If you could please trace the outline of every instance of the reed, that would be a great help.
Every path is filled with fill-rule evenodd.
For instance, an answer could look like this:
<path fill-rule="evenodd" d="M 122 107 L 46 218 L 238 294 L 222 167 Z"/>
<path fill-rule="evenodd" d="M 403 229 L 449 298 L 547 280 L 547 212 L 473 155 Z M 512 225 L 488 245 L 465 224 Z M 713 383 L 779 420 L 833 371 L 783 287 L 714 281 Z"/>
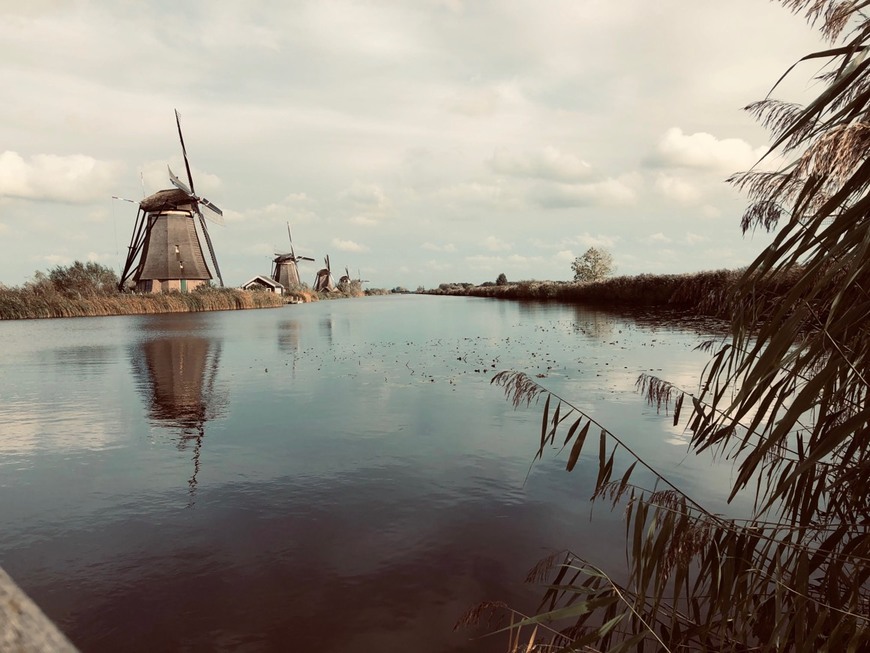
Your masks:
<path fill-rule="evenodd" d="M 76 296 L 26 286 L 22 288 L 0 289 L 0 319 L 25 319 L 169 313 L 265 308 L 282 306 L 284 302 L 281 296 L 270 293 L 254 292 L 233 289 L 209 289 L 190 293 L 130 294 L 115 293 L 87 297 Z"/>
<path fill-rule="evenodd" d="M 467 283 L 442 284 L 437 288 L 425 291 L 427 294 L 484 297 L 514 300 L 549 300 L 605 306 L 658 306 L 689 311 L 697 314 L 728 318 L 735 308 L 732 291 L 743 273 L 743 270 L 718 270 L 686 274 L 620 276 L 592 282 L 544 281 L 529 280 L 500 285 L 486 284 L 478 286 Z M 787 293 L 801 269 L 797 267 L 774 277 L 761 279 L 756 292 L 775 298 Z"/>

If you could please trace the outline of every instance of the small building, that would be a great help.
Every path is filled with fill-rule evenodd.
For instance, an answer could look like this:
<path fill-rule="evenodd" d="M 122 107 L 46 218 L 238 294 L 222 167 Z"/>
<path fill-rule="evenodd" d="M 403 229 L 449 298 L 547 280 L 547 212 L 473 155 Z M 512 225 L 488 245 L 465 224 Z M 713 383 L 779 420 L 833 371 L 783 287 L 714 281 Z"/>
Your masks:
<path fill-rule="evenodd" d="M 244 283 L 241 287 L 244 290 L 262 290 L 275 293 L 283 296 L 285 290 L 283 285 L 268 277 L 259 275 Z"/>

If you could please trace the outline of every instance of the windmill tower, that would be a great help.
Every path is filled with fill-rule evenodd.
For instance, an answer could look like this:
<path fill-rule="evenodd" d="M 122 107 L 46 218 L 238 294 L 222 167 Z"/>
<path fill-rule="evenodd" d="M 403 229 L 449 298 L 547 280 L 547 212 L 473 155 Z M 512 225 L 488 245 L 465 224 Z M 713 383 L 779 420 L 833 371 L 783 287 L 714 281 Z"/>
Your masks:
<path fill-rule="evenodd" d="M 287 226 L 290 242 L 290 253 L 280 254 L 276 252 L 273 262 L 272 279 L 277 282 L 283 285 L 285 289 L 293 285 L 298 285 L 301 283 L 297 265 L 299 261 L 314 261 L 312 257 L 297 256 L 293 247 L 291 229 L 288 221 Z"/>
<path fill-rule="evenodd" d="M 118 288 L 122 291 L 130 280 L 137 292 L 164 292 L 173 290 L 187 292 L 211 280 L 213 276 L 207 264 L 196 225 L 197 220 L 209 252 L 214 271 L 222 288 L 223 283 L 204 215 L 200 207 L 206 208 L 209 219 L 218 224 L 223 224 L 222 211 L 210 201 L 196 194 L 182 133 L 179 115 L 176 109 L 175 116 L 189 185 L 185 184 L 168 168 L 170 182 L 175 188 L 158 191 L 140 202 L 124 268 Z"/>
<path fill-rule="evenodd" d="M 336 290 L 335 281 L 331 274 L 329 257 L 328 254 L 325 258 L 326 267 L 318 271 L 315 278 L 313 289 L 317 292 L 332 292 Z"/>

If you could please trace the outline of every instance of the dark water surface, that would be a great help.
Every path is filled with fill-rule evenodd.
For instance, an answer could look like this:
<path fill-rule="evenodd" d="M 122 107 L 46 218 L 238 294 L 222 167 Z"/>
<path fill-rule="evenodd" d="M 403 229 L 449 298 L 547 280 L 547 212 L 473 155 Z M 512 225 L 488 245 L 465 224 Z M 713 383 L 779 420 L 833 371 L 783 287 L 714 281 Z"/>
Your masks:
<path fill-rule="evenodd" d="M 589 501 L 597 464 L 585 454 L 572 474 L 564 472 L 565 457 L 546 457 L 523 483 L 539 437 L 541 406 L 515 411 L 488 379 L 503 368 L 527 371 L 620 434 L 680 485 L 719 510 L 718 494 L 730 473 L 685 457 L 685 436 L 645 404 L 633 388 L 639 372 L 651 372 L 692 390 L 707 356 L 692 349 L 706 337 L 696 328 L 660 320 L 613 316 L 586 308 L 468 298 L 407 296 L 324 302 L 269 310 L 152 316 L 0 322 L 0 563 L 83 651 L 157 651 L 161 650 L 470 651 L 504 650 L 503 640 L 472 639 L 478 631 L 452 629 L 464 610 L 484 600 L 504 600 L 531 610 L 539 593 L 522 582 L 529 567 L 552 550 L 570 548 L 618 572 L 624 560 L 621 517 L 598 506 L 591 524 Z"/>

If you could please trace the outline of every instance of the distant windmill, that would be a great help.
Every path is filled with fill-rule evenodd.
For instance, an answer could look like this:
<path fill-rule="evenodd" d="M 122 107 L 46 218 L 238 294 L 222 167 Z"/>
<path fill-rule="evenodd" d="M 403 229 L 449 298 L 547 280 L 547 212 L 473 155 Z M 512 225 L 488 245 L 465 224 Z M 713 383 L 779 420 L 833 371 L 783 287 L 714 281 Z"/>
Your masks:
<path fill-rule="evenodd" d="M 325 258 L 326 267 L 318 271 L 316 275 L 313 289 L 317 292 L 332 292 L 336 290 L 336 287 L 334 279 L 331 274 L 329 257 L 328 254 Z"/>
<path fill-rule="evenodd" d="M 350 276 L 349 270 L 346 266 L 345 270 L 345 274 L 340 278 L 338 284 L 340 288 L 353 282 L 360 284 L 369 282 L 367 280 L 362 279 L 358 269 L 358 278 L 354 279 Z"/>
<path fill-rule="evenodd" d="M 197 220 L 209 251 L 210 258 L 221 287 L 223 283 L 216 257 L 201 207 L 205 207 L 209 220 L 223 225 L 222 211 L 210 201 L 196 194 L 182 133 L 179 115 L 176 109 L 175 116 L 187 174 L 188 186 L 167 167 L 170 181 L 175 188 L 158 191 L 140 201 L 136 220 L 119 286 L 122 291 L 131 277 L 136 291 L 157 292 L 173 290 L 187 292 L 211 280 L 213 276 L 207 265 L 196 227 Z"/>
<path fill-rule="evenodd" d="M 277 282 L 283 285 L 285 289 L 301 283 L 297 265 L 299 261 L 314 261 L 314 258 L 295 255 L 289 221 L 287 224 L 288 234 L 290 241 L 290 253 L 280 254 L 276 252 L 273 264 L 272 279 Z"/>
<path fill-rule="evenodd" d="M 346 266 L 345 271 L 346 274 L 341 277 L 340 278 L 338 282 L 338 286 L 342 286 L 346 284 L 350 284 L 351 280 L 348 269 Z"/>

